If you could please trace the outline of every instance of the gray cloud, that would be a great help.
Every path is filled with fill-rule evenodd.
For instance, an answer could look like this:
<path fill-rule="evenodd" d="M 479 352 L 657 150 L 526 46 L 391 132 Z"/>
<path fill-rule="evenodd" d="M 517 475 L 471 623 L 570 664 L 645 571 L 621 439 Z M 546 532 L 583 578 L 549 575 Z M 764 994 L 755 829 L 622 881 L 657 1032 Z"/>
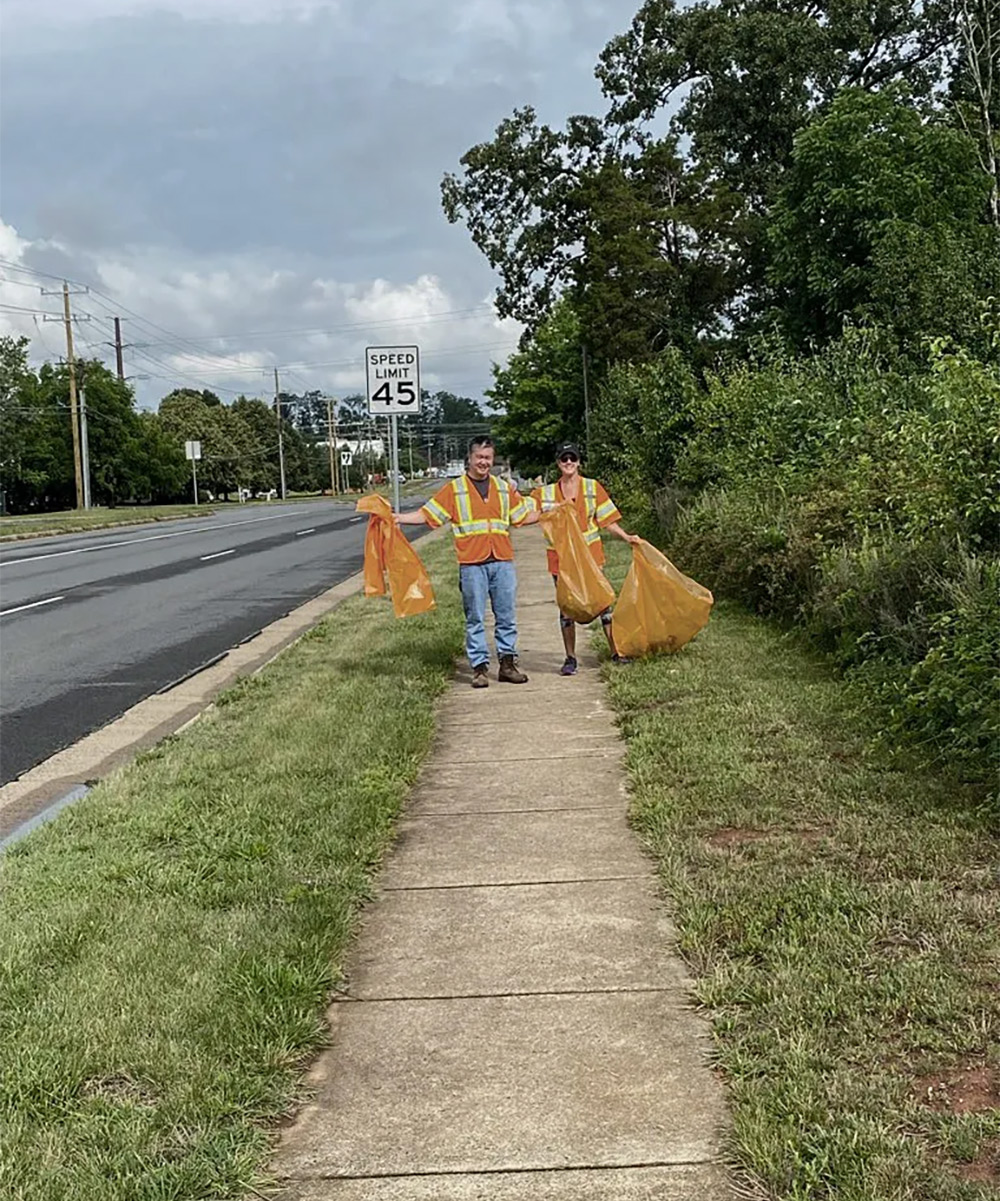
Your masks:
<path fill-rule="evenodd" d="M 560 122 L 570 112 L 598 108 L 597 89 L 589 71 L 603 43 L 631 19 L 635 0 L 342 0 L 341 4 L 172 0 L 77 0 L 52 21 L 51 7 L 6 2 L 4 47 L 4 218 L 24 240 L 21 261 L 90 280 L 143 316 L 189 336 L 347 323 L 351 303 L 369 295 L 392 307 L 378 280 L 412 305 L 416 317 L 432 293 L 443 312 L 482 303 L 492 288 L 491 273 L 462 231 L 448 226 L 439 210 L 439 178 L 517 104 L 536 103 L 543 117 Z M 225 353 L 263 354 L 267 360 L 305 362 L 316 345 L 258 338 L 218 345 Z M 491 352 L 471 352 L 455 370 L 441 370 L 457 387 L 488 383 Z M 479 344 L 496 335 L 491 315 L 472 343 L 457 322 L 452 333 L 459 344 Z M 345 359 L 356 350 L 353 338 L 340 337 L 329 359 Z"/>

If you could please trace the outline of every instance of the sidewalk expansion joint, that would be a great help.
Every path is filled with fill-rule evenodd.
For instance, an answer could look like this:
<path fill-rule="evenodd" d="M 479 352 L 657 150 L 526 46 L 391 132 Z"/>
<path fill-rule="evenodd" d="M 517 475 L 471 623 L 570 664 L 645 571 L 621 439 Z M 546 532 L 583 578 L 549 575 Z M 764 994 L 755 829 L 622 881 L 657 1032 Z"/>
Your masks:
<path fill-rule="evenodd" d="M 607 743 L 603 747 L 576 750 L 567 754 L 553 754 L 522 757 L 504 756 L 503 763 L 533 763 L 595 758 L 606 759 L 611 758 L 604 751 L 608 748 L 624 749 L 624 745 L 618 737 L 609 735 Z M 453 767 L 460 766 L 470 768 L 489 765 L 492 769 L 496 767 L 496 759 L 476 760 L 465 757 L 453 759 L 444 759 L 435 757 L 433 767 Z"/>
<path fill-rule="evenodd" d="M 487 1167 L 453 1168 L 357 1173 L 319 1172 L 307 1175 L 285 1175 L 278 1178 L 287 1181 L 353 1181 L 472 1176 L 501 1176 L 534 1173 L 581 1172 L 616 1172 L 632 1169 L 669 1169 L 720 1164 L 720 1159 L 707 1155 L 703 1158 L 667 1160 L 631 1160 L 615 1164 L 585 1162 L 568 1164 L 518 1166 L 494 1168 Z"/>
<path fill-rule="evenodd" d="M 449 810 L 437 810 L 421 812 L 417 806 L 413 811 L 406 811 L 404 815 L 407 819 L 432 817 L 493 816 L 513 815 L 531 813 L 558 813 L 571 812 L 618 811 L 623 807 L 623 799 L 598 805 L 512 808 L 500 809 Z"/>
<path fill-rule="evenodd" d="M 387 885 L 381 887 L 381 892 L 396 892 L 427 891 L 485 888 L 506 888 L 623 881 L 640 879 L 648 880 L 653 878 L 651 872 L 643 872 L 623 875 L 575 877 L 568 878 L 533 880 L 513 880 L 470 882 L 447 884 L 409 885 L 397 886 Z"/>
<path fill-rule="evenodd" d="M 337 990 L 333 1004 L 369 1005 L 378 1004 L 440 1002 L 493 999 L 546 997 L 579 997 L 595 995 L 649 995 L 669 993 L 687 993 L 687 989 L 680 985 L 666 986 L 633 986 L 586 988 L 545 989 L 497 992 L 462 993 L 425 995 L 376 996 L 370 997 L 352 995 L 349 990 Z"/>

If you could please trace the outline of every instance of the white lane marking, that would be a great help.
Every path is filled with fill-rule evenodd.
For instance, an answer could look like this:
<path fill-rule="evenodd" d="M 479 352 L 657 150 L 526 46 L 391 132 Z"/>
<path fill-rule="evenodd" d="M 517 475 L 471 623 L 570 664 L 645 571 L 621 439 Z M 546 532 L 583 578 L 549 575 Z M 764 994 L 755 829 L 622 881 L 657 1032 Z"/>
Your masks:
<path fill-rule="evenodd" d="M 350 523 L 355 523 L 360 521 L 365 520 L 365 515 L 361 515 L 350 519 Z"/>
<path fill-rule="evenodd" d="M 52 604 L 64 599 L 64 595 L 50 598 L 26 604 L 9 609 L 0 611 L 0 617 L 4 617 L 22 611 Z"/>
<path fill-rule="evenodd" d="M 315 527 L 308 529 L 297 532 L 294 536 L 298 537 L 310 534 L 315 532 Z"/>
<path fill-rule="evenodd" d="M 193 529 L 139 538 L 115 541 L 92 546 L 20 558 L 1 560 L 0 564 L 6 569 L 22 564 L 53 558 L 75 555 L 119 547 L 189 535 L 197 535 L 234 527 L 281 519 L 296 516 L 288 513 L 259 518 L 233 522 L 199 529 Z"/>
<path fill-rule="evenodd" d="M 200 557 L 200 561 L 204 562 L 235 553 L 235 548 L 231 548 L 220 552 L 217 552 Z"/>

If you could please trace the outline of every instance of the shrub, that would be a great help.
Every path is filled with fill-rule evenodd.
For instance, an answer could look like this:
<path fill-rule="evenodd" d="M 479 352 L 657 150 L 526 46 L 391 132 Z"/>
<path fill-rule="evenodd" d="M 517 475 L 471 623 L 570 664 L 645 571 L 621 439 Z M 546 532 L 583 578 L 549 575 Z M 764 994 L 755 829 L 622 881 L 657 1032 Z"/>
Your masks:
<path fill-rule="evenodd" d="M 709 377 L 702 391 L 691 388 L 675 357 L 647 369 L 620 369 L 603 412 L 622 406 L 620 448 L 605 430 L 607 462 L 617 474 L 621 502 L 636 507 L 646 524 L 661 513 L 677 565 L 720 593 L 735 597 L 761 614 L 797 623 L 852 679 L 888 740 L 905 741 L 984 780 L 994 772 L 997 734 L 997 586 L 1000 581 L 1000 367 L 938 342 L 930 348 L 929 370 L 900 372 L 890 346 L 877 331 L 851 330 L 809 359 L 764 344 L 754 359 Z M 985 339 L 1000 350 L 1000 333 Z"/>

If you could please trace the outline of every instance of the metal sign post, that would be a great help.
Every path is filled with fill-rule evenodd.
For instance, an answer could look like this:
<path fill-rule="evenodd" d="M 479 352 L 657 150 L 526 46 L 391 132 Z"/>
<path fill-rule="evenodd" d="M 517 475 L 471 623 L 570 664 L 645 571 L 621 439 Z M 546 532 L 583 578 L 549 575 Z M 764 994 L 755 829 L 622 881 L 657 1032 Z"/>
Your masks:
<path fill-rule="evenodd" d="M 390 446 L 391 450 L 391 470 L 393 486 L 393 506 L 396 513 L 400 513 L 400 496 L 398 438 L 398 421 L 396 413 L 392 413 L 390 418 L 391 428 Z"/>
<path fill-rule="evenodd" d="M 418 346 L 378 346 L 365 348 L 368 411 L 371 416 L 388 416 L 390 420 L 390 469 L 393 486 L 394 510 L 400 512 L 400 492 L 398 442 L 398 414 L 419 414 L 421 407 L 419 352 Z"/>
<path fill-rule="evenodd" d="M 185 442 L 185 453 L 187 458 L 192 462 L 193 482 L 194 504 L 198 505 L 197 469 L 196 464 L 201 457 L 201 442 L 196 440 L 189 440 Z"/>

